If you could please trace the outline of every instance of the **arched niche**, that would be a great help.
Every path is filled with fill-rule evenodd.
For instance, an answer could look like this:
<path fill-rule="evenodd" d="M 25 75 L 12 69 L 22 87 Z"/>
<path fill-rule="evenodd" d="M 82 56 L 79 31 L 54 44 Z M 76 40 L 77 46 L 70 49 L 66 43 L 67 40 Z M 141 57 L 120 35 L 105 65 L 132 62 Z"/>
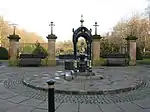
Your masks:
<path fill-rule="evenodd" d="M 74 31 L 73 29 L 73 40 L 74 54 L 74 64 L 75 72 L 76 72 L 78 68 L 77 67 L 77 58 L 78 60 L 77 51 L 77 43 L 79 38 L 81 37 L 85 39 L 86 43 L 87 47 L 86 45 L 87 50 L 86 51 L 88 63 L 87 61 L 87 68 L 90 72 L 92 67 L 91 66 L 91 51 L 92 37 L 91 30 L 88 30 L 86 27 L 82 26 L 78 28 Z"/>

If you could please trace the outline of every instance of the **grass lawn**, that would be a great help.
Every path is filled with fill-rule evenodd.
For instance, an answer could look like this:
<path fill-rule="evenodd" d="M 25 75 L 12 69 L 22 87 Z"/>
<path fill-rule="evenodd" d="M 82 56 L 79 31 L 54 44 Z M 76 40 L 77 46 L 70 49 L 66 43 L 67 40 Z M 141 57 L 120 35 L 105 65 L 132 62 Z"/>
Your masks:
<path fill-rule="evenodd" d="M 0 60 L 0 62 L 8 62 L 10 60 Z"/>
<path fill-rule="evenodd" d="M 150 64 L 150 58 L 145 58 L 142 60 L 137 60 L 137 63 L 142 64 Z"/>

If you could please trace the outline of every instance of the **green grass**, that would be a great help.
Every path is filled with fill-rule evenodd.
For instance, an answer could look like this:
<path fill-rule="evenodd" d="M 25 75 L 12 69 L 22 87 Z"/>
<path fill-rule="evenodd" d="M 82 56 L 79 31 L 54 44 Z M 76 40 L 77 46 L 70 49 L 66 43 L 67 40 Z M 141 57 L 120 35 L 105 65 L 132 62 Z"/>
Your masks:
<path fill-rule="evenodd" d="M 10 60 L 0 60 L 0 62 L 8 62 Z"/>
<path fill-rule="evenodd" d="M 42 59 L 41 62 L 42 66 L 47 66 L 48 64 L 48 58 L 44 58 L 46 59 Z"/>
<path fill-rule="evenodd" d="M 18 64 L 17 60 L 13 61 L 7 60 L 0 60 L 1 63 L 8 63 L 8 66 L 17 66 Z"/>
<path fill-rule="evenodd" d="M 9 60 L 8 62 L 9 66 L 18 66 L 18 60 L 16 59 L 14 60 Z"/>
<path fill-rule="evenodd" d="M 146 58 L 142 60 L 137 60 L 137 63 L 142 64 L 150 64 L 150 58 Z"/>
<path fill-rule="evenodd" d="M 105 58 L 101 58 L 98 60 L 94 60 L 93 65 L 94 66 L 99 66 L 107 64 L 106 63 L 106 59 Z"/>

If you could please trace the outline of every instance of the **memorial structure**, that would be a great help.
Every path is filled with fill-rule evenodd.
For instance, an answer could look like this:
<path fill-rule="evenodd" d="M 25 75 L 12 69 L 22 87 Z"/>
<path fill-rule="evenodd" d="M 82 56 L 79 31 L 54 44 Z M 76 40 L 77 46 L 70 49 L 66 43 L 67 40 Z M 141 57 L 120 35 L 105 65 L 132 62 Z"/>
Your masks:
<path fill-rule="evenodd" d="M 75 30 L 73 28 L 73 38 L 74 54 L 74 71 L 77 72 L 79 71 L 82 72 L 80 71 L 84 72 L 82 71 L 87 72 L 85 71 L 89 72 L 92 72 L 92 58 L 91 51 L 92 45 L 91 47 L 92 43 L 92 37 L 91 30 L 90 30 L 83 26 L 83 21 L 84 23 L 83 16 L 81 16 L 81 21 L 80 19 L 81 25 L 81 26 Z M 77 44 L 79 37 L 83 37 L 86 41 L 87 46 L 86 55 L 84 54 L 79 54 L 81 55 L 77 56 Z M 86 61 L 88 62 L 85 62 L 85 56 L 87 59 Z"/>

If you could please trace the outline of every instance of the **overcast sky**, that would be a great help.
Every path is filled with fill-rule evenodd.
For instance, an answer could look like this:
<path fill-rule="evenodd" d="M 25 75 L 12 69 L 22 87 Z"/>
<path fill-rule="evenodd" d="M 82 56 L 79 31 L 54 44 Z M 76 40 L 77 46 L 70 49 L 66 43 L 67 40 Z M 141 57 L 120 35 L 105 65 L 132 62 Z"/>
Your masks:
<path fill-rule="evenodd" d="M 54 29 L 54 33 L 58 36 L 58 40 L 71 40 L 72 38 L 72 28 L 77 28 L 80 26 L 80 22 L 81 14 L 83 14 L 84 21 L 84 26 L 88 27 L 89 29 L 92 28 L 94 34 L 94 29 L 93 25 L 96 20 L 100 26 L 99 25 L 98 32 L 99 34 L 103 34 L 105 32 L 109 31 L 117 22 L 123 18 L 127 18 L 131 16 L 134 12 L 143 12 L 145 7 L 147 6 L 146 1 L 147 0 L 0 0 L 0 15 L 3 15 L 6 20 L 15 23 L 19 25 L 18 27 L 24 28 L 28 31 L 35 32 L 45 38 L 50 32 L 49 22 L 54 21 L 55 25 Z"/>

